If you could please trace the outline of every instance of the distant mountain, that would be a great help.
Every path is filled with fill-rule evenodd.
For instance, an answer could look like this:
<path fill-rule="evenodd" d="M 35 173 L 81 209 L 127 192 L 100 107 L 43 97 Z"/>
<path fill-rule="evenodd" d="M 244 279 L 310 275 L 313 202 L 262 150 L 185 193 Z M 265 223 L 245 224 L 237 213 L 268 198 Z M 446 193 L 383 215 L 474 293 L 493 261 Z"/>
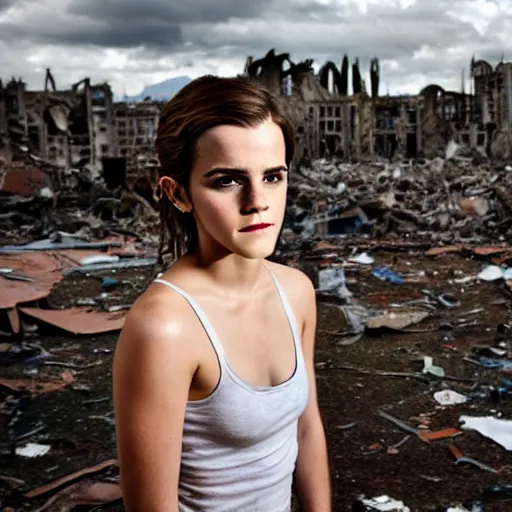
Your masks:
<path fill-rule="evenodd" d="M 167 101 L 176 94 L 179 90 L 193 80 L 187 76 L 181 76 L 166 80 L 156 84 L 146 86 L 141 93 L 137 95 L 124 97 L 124 96 L 115 98 L 116 101 L 128 101 L 133 102 L 142 101 L 149 96 L 154 101 Z"/>

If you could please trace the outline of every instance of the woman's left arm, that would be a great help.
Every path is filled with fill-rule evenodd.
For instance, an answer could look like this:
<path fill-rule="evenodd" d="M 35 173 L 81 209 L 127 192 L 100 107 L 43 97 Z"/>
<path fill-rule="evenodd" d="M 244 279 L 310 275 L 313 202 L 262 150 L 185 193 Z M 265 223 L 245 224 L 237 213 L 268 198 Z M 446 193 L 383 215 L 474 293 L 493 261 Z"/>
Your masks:
<path fill-rule="evenodd" d="M 297 285 L 300 281 L 300 293 L 303 315 L 302 345 L 308 376 L 310 394 L 307 406 L 299 420 L 299 431 L 298 436 L 299 450 L 295 476 L 297 492 L 304 512 L 331 512 L 331 490 L 326 439 L 317 399 L 314 353 L 315 349 L 315 338 L 317 315 L 315 290 L 309 278 L 301 273 L 301 278 L 296 280 Z"/>

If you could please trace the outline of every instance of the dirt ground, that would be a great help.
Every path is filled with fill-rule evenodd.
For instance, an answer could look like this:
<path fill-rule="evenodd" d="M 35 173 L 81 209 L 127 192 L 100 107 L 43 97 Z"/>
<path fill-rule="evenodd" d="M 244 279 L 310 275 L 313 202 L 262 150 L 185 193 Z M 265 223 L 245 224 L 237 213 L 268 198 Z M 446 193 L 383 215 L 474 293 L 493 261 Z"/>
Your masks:
<path fill-rule="evenodd" d="M 453 309 L 438 308 L 427 320 L 411 327 L 408 333 L 384 331 L 366 335 L 351 345 L 343 345 L 339 334 L 343 321 L 339 307 L 325 296 L 319 297 L 316 359 L 319 401 L 327 433 L 333 491 L 333 511 L 347 511 L 358 496 L 374 497 L 384 494 L 403 501 L 413 511 L 440 511 L 468 499 L 479 498 L 482 489 L 490 485 L 512 483 L 512 458 L 504 448 L 475 432 L 467 431 L 452 440 L 422 441 L 414 435 L 398 447 L 392 448 L 408 434 L 376 414 L 382 409 L 415 427 L 423 422 L 432 430 L 459 426 L 459 415 L 483 416 L 498 415 L 509 419 L 512 415 L 512 395 L 495 403 L 486 398 L 474 399 L 463 405 L 441 407 L 433 398 L 433 392 L 447 388 L 472 397 L 484 390 L 482 386 L 499 382 L 508 375 L 499 370 L 485 369 L 463 360 L 475 346 L 493 346 L 497 339 L 509 342 L 512 300 L 504 291 L 501 284 L 475 281 L 462 284 L 453 280 L 476 275 L 486 262 L 459 254 L 447 254 L 435 257 L 426 256 L 423 249 L 396 252 L 381 248 L 371 252 L 377 263 L 409 276 L 404 284 L 390 284 L 372 276 L 370 266 L 359 265 L 346 270 L 347 284 L 356 301 L 372 309 L 420 298 L 422 289 L 453 293 L 461 302 L 461 306 Z M 24 480 L 20 487 L 0 477 L 0 510 L 35 511 L 50 497 L 31 500 L 22 496 L 26 491 L 53 481 L 70 473 L 116 457 L 111 395 L 111 365 L 117 334 L 88 337 L 75 337 L 41 327 L 35 336 L 52 355 L 50 360 L 81 365 L 95 365 L 73 370 L 74 382 L 63 390 L 32 398 L 26 393 L 16 393 L 0 387 L 0 418 L 1 476 Z M 71 305 L 77 298 L 96 297 L 100 292 L 98 281 L 75 278 L 63 280 L 53 291 L 48 302 L 54 307 Z M 147 281 L 150 271 L 132 271 L 116 277 L 122 281 L 111 302 L 121 304 L 139 294 Z M 38 379 L 58 379 L 66 368 L 52 365 L 14 365 L 1 369 L 4 376 L 31 376 Z M 448 446 L 452 441 L 464 454 L 499 470 L 494 474 L 466 464 L 456 465 Z M 52 448 L 46 455 L 30 459 L 14 455 L 13 448 L 28 442 L 47 444 Z M 445 378 L 422 375 L 423 356 L 431 356 L 446 372 Z M 512 500 L 486 502 L 484 510 L 489 512 L 512 511 Z M 115 481 L 118 471 L 114 468 L 95 475 L 96 479 Z M 124 510 L 118 502 L 104 507 L 78 507 L 73 510 Z M 408 377 L 379 375 L 378 371 L 414 374 Z M 348 245 L 336 251 L 345 257 L 355 248 Z M 460 319 L 471 325 L 457 326 Z M 411 275 L 415 271 L 424 271 L 424 275 Z M 44 510 L 69 510 L 55 507 Z"/>

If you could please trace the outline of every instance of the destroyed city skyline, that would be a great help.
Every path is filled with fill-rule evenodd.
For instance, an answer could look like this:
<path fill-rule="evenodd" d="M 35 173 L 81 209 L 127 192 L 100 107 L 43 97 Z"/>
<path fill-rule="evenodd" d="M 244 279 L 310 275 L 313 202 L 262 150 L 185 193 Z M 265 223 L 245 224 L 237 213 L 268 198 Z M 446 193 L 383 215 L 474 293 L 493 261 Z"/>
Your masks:
<path fill-rule="evenodd" d="M 146 86 L 180 75 L 195 77 L 207 73 L 230 77 L 238 73 L 248 55 L 260 55 L 270 47 L 286 49 L 298 62 L 312 57 L 316 71 L 326 61 L 339 61 L 344 53 L 360 60 L 364 75 L 368 78 L 368 62 L 375 57 L 379 57 L 384 81 L 382 87 L 391 94 L 414 93 L 432 82 L 450 90 L 460 90 L 461 69 L 467 69 L 472 56 L 495 63 L 512 58 L 512 44 L 506 28 L 511 25 L 512 10 L 508 2 L 476 0 L 438 0 L 431 2 L 409 0 L 365 1 L 339 0 L 267 0 L 257 3 L 226 0 L 213 4 L 204 0 L 186 4 L 150 0 L 144 3 L 115 0 L 109 2 L 68 0 L 16 1 L 6 0 L 0 4 L 0 67 L 3 79 L 22 76 L 30 89 L 41 89 L 41 75 L 49 67 L 63 89 L 87 76 L 94 82 L 109 81 L 116 96 L 138 94 Z"/>
<path fill-rule="evenodd" d="M 246 350 L 261 366 L 254 375 L 277 376 L 263 356 L 285 356 L 284 344 L 293 332 L 297 370 L 302 336 L 311 347 L 309 321 L 315 322 L 313 375 L 327 442 L 333 512 L 510 512 L 512 508 L 512 37 L 511 0 L 197 0 L 173 3 L 157 0 L 0 0 L 0 487 L 1 512 L 124 512 L 118 444 L 119 410 L 113 399 L 113 360 L 128 313 L 158 275 L 177 283 L 206 310 L 203 318 L 161 294 L 163 316 L 148 309 L 142 317 L 155 337 L 136 345 L 142 350 L 118 365 L 133 368 L 129 403 L 144 407 L 145 420 L 155 411 L 165 422 L 139 429 L 166 461 L 136 462 L 140 482 L 159 481 L 174 496 L 151 492 L 176 505 L 176 494 L 168 483 L 166 443 L 175 410 L 163 413 L 168 396 L 174 404 L 177 373 L 158 366 L 155 378 L 141 378 L 150 359 L 177 366 L 189 339 L 158 339 L 177 311 L 185 318 L 198 354 L 234 338 L 237 320 L 246 330 L 221 353 L 222 362 Z M 205 73 L 246 76 L 269 89 L 294 127 L 295 151 L 286 179 L 260 180 L 252 175 L 275 164 L 278 147 L 262 132 L 236 127 L 234 140 L 220 130 L 199 158 L 213 167 L 247 167 L 251 177 L 225 189 L 222 178 L 193 188 L 191 212 L 181 212 L 183 196 L 175 196 L 177 212 L 158 187 L 157 131 L 166 98 L 141 94 L 145 86 L 181 76 L 165 92 Z M 242 272 L 228 267 L 246 240 L 228 227 L 263 210 L 262 223 L 280 219 L 287 192 L 284 215 L 275 246 L 264 266 L 276 270 L 276 291 L 267 273 L 244 294 Z M 268 442 L 263 436 L 248 436 L 230 417 L 242 418 L 247 408 L 252 401 L 226 399 L 231 409 L 207 420 L 230 434 L 216 437 L 245 455 L 235 462 L 242 475 L 249 454 Z M 198 255 L 166 272 L 174 257 L 164 248 L 182 245 L 178 235 L 207 217 L 194 250 Z M 288 511 L 301 512 L 298 492 L 305 475 L 322 475 L 304 450 Z M 228 241 L 219 258 L 202 258 L 203 240 Z M 219 373 L 249 389 L 236 359 Z M 158 399 L 141 400 L 142 381 L 164 383 Z M 208 462 L 208 442 L 185 446 L 188 457 Z M 265 312 L 260 323 L 274 332 L 261 334 L 264 346 L 248 349 L 261 333 L 253 332 L 258 308 Z M 299 271 L 310 280 L 311 294 L 298 293 Z M 274 389 L 295 392 L 294 373 Z M 276 450 L 271 459 L 259 458 L 256 468 L 275 468 Z M 253 142 L 256 136 L 271 148 L 269 161 Z M 221 285 L 231 275 L 241 276 L 234 291 Z M 277 335 L 278 313 L 288 333 L 287 338 Z M 174 171 L 174 160 L 163 157 L 164 173 Z M 220 333 L 212 345 L 203 324 Z M 206 264 L 194 269 L 195 261 L 215 261 L 213 273 Z M 180 120 L 190 111 L 209 112 L 185 104 Z M 233 112 L 222 101 L 214 112 Z M 303 429 L 302 443 L 317 427 Z M 144 331 L 128 321 L 130 334 Z M 190 123 L 174 133 L 191 134 Z M 192 420 L 192 431 L 199 432 L 203 425 Z M 217 392 L 230 393 L 218 380 Z M 217 95 L 201 93 L 208 103 Z M 165 224 L 174 228 L 166 240 Z"/>
<path fill-rule="evenodd" d="M 393 96 L 381 93 L 383 79 L 380 59 L 372 59 L 369 66 L 370 82 L 364 78 L 364 70 L 358 58 L 352 59 L 345 54 L 341 64 L 328 60 L 316 72 L 310 59 L 296 62 L 288 52 L 278 53 L 273 47 L 263 56 L 247 56 L 244 68 L 238 74 L 253 77 L 275 94 L 296 129 L 296 150 L 293 163 L 301 165 L 318 158 L 335 157 L 347 160 L 377 156 L 391 160 L 398 158 L 431 158 L 444 155 L 448 145 L 454 143 L 493 159 L 506 159 L 512 155 L 512 62 L 500 62 L 494 65 L 486 61 L 471 59 L 469 67 L 469 91 L 462 83 L 459 90 L 447 90 L 432 82 L 413 95 Z M 115 175 L 137 180 L 143 175 L 151 176 L 157 168 L 155 142 L 160 113 L 166 103 L 147 97 L 140 101 L 117 101 L 109 83 L 94 83 L 86 76 L 66 90 L 60 88 L 49 67 L 44 74 L 44 89 L 31 91 L 23 80 L 13 78 L 5 83 L 0 82 L 0 177 L 10 173 L 9 169 L 34 163 L 40 167 L 49 166 L 60 175 L 81 170 L 94 179 L 104 176 Z"/>

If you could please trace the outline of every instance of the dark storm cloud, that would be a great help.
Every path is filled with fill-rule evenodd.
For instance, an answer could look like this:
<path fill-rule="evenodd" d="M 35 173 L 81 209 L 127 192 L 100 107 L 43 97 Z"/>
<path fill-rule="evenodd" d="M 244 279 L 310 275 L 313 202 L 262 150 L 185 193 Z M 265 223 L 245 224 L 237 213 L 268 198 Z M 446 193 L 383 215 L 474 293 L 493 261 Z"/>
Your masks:
<path fill-rule="evenodd" d="M 172 3 L 167 0 L 79 0 L 72 0 L 64 14 L 69 17 L 69 23 L 54 22 L 50 19 L 44 24 L 34 24 L 12 23 L 3 27 L 1 38 L 22 38 L 41 43 L 67 45 L 89 45 L 107 48 L 133 48 L 143 46 L 149 50 L 157 48 L 163 54 L 183 43 L 182 32 L 182 24 L 203 22 L 210 25 L 227 20 L 233 15 L 244 19 L 257 16 L 261 9 L 273 0 L 265 0 L 257 2 L 241 2 L 237 0 L 186 0 Z M 0 0 L 0 6 L 5 2 L 17 0 Z"/>
<path fill-rule="evenodd" d="M 60 63 L 61 55 L 69 55 L 74 67 L 82 65 L 72 56 L 83 55 L 83 73 L 94 74 L 104 55 L 108 55 L 105 73 L 121 82 L 128 78 L 149 83 L 154 72 L 163 75 L 168 71 L 182 69 L 184 73 L 206 72 L 219 73 L 242 71 L 247 55 L 260 59 L 273 47 L 277 53 L 287 52 L 295 63 L 312 57 L 317 68 L 329 59 L 339 66 L 345 53 L 353 60 L 359 57 L 362 72 L 368 74 L 370 58 L 379 57 L 384 81 L 389 82 L 392 89 L 406 83 L 429 83 L 461 75 L 461 67 L 467 68 L 472 55 L 489 60 L 494 65 L 503 55 L 506 61 L 512 59 L 512 47 L 508 34 L 512 21 L 506 2 L 488 3 L 484 0 L 417 0 L 403 9 L 397 0 L 260 0 L 0 0 L 0 63 L 9 75 L 11 69 L 29 74 L 34 64 L 58 66 L 79 73 L 66 62 Z M 7 7 L 12 7 L 12 15 L 1 16 Z M 59 56 L 52 57 L 52 46 L 57 47 Z"/>
<path fill-rule="evenodd" d="M 370 5 L 365 13 L 354 11 L 348 3 L 341 5 L 330 5 L 305 2 L 290 6 L 290 1 L 275 2 L 270 9 L 265 10 L 259 20 L 255 20 L 247 30 L 242 30 L 234 24 L 198 24 L 192 27 L 183 27 L 185 39 L 193 42 L 195 47 L 207 51 L 228 47 L 242 57 L 247 54 L 263 56 L 272 46 L 278 51 L 289 52 L 293 60 L 300 60 L 308 56 L 323 55 L 323 60 L 341 61 L 344 53 L 363 59 L 377 56 L 383 59 L 398 59 L 410 57 L 425 45 L 438 50 L 442 57 L 448 47 L 470 42 L 475 43 L 483 40 L 473 25 L 447 14 L 447 9 L 457 9 L 467 0 L 433 0 L 429 2 L 418 1 L 403 10 L 397 5 Z M 245 20 L 241 20 L 237 25 L 244 26 Z"/>
<path fill-rule="evenodd" d="M 95 46 L 107 48 L 131 48 L 142 46 L 149 48 L 164 48 L 168 50 L 183 43 L 180 25 L 157 19 L 151 19 L 141 23 L 134 20 L 110 25 L 104 22 L 85 23 L 78 21 L 57 26 L 51 22 L 37 26 L 11 23 L 0 25 L 0 39 L 7 41 L 23 40 L 38 44 L 50 44 L 70 46 Z"/>
<path fill-rule="evenodd" d="M 143 24 L 146 20 L 155 19 L 163 19 L 177 23 L 198 22 L 206 22 L 213 23 L 226 20 L 231 17 L 250 18 L 257 17 L 264 7 L 272 2 L 269 0 L 244 2 L 239 0 L 176 0 L 172 3 L 168 0 L 90 0 L 86 1 L 80 0 L 73 0 L 68 9 L 71 14 L 75 14 L 106 22 L 121 23 L 125 21 L 137 21 Z"/>
<path fill-rule="evenodd" d="M 0 12 L 5 11 L 16 3 L 16 0 L 0 0 Z"/>
<path fill-rule="evenodd" d="M 139 46 L 165 48 L 169 49 L 182 43 L 182 36 L 180 26 L 163 20 L 148 20 L 143 23 L 129 22 L 130 23 L 108 25 L 99 23 L 93 27 L 76 27 L 72 30 L 63 30 L 56 33 L 40 34 L 40 38 L 53 44 L 76 45 L 93 45 L 102 47 L 129 48 Z"/>
<path fill-rule="evenodd" d="M 184 35 L 187 40 L 192 40 L 196 47 L 207 51 L 228 46 L 242 55 L 248 51 L 254 55 L 266 53 L 272 46 L 279 52 L 289 52 L 293 61 L 301 55 L 323 55 L 325 60 L 341 61 L 344 53 L 362 58 L 377 56 L 383 59 L 398 59 L 411 56 L 425 46 L 435 49 L 442 55 L 448 47 L 482 39 L 472 25 L 457 20 L 447 19 L 437 22 L 425 20 L 405 21 L 396 16 L 393 23 L 370 14 L 365 20 L 339 21 L 335 24 L 330 22 L 321 22 L 275 23 L 270 20 L 266 23 L 259 23 L 245 32 L 225 26 L 221 28 L 202 26 L 185 30 Z"/>

